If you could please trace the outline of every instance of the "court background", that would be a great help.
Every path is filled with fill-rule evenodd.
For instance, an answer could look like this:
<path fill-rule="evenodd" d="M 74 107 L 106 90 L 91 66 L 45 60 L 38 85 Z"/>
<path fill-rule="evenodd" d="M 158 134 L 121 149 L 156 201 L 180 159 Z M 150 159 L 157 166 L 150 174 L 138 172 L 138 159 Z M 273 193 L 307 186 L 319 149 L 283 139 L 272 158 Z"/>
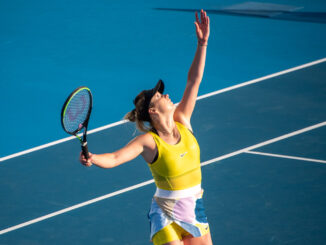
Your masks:
<path fill-rule="evenodd" d="M 320 22 L 264 18 L 208 13 L 242 1 L 166 1 L 120 2 L 98 1 L 45 2 L 1 1 L 0 67 L 2 96 L 0 100 L 5 118 L 0 123 L 2 129 L 0 156 L 2 157 L 67 137 L 60 126 L 60 109 L 67 95 L 77 86 L 84 85 L 91 87 L 94 97 L 94 108 L 90 124 L 90 130 L 121 120 L 124 114 L 133 108 L 132 99 L 140 90 L 152 87 L 159 78 L 163 79 L 171 99 L 176 102 L 180 100 L 196 47 L 193 13 L 186 11 L 163 11 L 156 8 L 191 9 L 206 9 L 212 22 L 204 79 L 200 89 L 201 95 L 326 57 L 325 56 L 325 25 L 321 16 Z M 271 158 L 245 153 L 203 167 L 206 210 L 211 224 L 214 242 L 232 244 L 308 244 L 325 244 L 325 168 L 323 164 L 279 158 Z M 226 93 L 198 101 L 193 120 L 196 135 L 201 146 L 203 162 L 276 137 L 325 121 L 325 63 Z M 80 166 L 74 153 L 79 151 L 78 141 L 70 141 L 1 162 L 1 230 L 71 206 L 151 179 L 150 171 L 140 157 L 131 163 L 109 171 L 93 168 L 85 169 Z M 1 235 L 0 244 L 116 244 L 148 244 L 148 223 L 146 216 L 155 187 L 151 184 L 134 190 Z M 320 159 L 325 159 L 325 128 L 320 127 L 259 149 L 260 151 Z M 112 151 L 122 146 L 135 135 L 134 125 L 123 124 L 89 136 L 90 149 L 99 152 Z M 302 11 L 324 13 L 326 5 L 323 1 L 273 1 L 274 4 L 285 4 L 303 7 Z"/>

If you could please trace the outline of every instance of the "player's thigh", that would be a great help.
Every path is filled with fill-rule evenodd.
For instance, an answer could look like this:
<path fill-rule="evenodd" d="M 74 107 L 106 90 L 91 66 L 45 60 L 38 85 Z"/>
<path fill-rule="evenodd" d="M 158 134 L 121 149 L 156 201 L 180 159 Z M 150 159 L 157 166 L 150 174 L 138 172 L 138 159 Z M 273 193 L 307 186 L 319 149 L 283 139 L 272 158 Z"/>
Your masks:
<path fill-rule="evenodd" d="M 183 245 L 182 240 L 184 230 L 179 226 L 175 223 L 171 223 L 159 231 L 154 235 L 152 240 L 154 245 Z"/>
<path fill-rule="evenodd" d="M 212 241 L 210 232 L 208 232 L 208 233 L 200 237 L 198 237 L 188 236 L 183 239 L 184 245 L 211 245 L 213 244 Z"/>

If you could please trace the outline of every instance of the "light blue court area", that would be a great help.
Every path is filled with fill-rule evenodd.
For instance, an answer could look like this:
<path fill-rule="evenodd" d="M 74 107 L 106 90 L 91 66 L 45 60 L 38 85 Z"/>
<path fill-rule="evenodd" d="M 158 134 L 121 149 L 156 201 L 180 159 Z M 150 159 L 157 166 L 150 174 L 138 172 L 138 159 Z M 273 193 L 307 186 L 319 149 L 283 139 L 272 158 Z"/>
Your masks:
<path fill-rule="evenodd" d="M 326 240 L 325 230 L 326 210 L 326 160 L 325 149 L 326 127 L 326 85 L 324 81 L 326 77 L 326 60 L 249 84 L 242 84 L 235 88 L 199 99 L 192 121 L 194 133 L 200 143 L 203 177 L 204 201 L 214 244 L 323 244 Z M 6 160 L 1 163 L 0 244 L 149 244 L 149 226 L 147 215 L 155 189 L 150 172 L 141 157 L 121 166 L 110 170 L 105 170 L 94 167 L 86 168 L 80 165 L 77 158 L 80 148 L 78 140 L 74 139 L 46 148 Z M 124 145 L 135 136 L 135 127 L 130 123 L 124 123 L 89 135 L 89 149 L 95 153 L 113 151 Z"/>
<path fill-rule="evenodd" d="M 211 19 L 211 31 L 204 79 L 199 94 L 204 94 L 320 59 L 326 57 L 326 43 L 325 20 L 326 4 L 325 0 L 271 1 L 248 2 L 235 0 L 213 1 L 184 0 L 180 1 L 95 1 L 27 1 L 1 1 L 0 14 L 0 88 L 2 92 L 0 101 L 3 118 L 0 123 L 2 134 L 0 142 L 0 158 L 67 137 L 61 128 L 59 117 L 62 103 L 74 88 L 84 85 L 90 87 L 94 95 L 94 108 L 89 127 L 93 129 L 118 121 L 133 107 L 132 100 L 141 90 L 152 87 L 160 77 L 166 83 L 166 90 L 173 102 L 178 102 L 181 98 L 196 46 L 194 22 L 194 9 L 206 9 Z"/>

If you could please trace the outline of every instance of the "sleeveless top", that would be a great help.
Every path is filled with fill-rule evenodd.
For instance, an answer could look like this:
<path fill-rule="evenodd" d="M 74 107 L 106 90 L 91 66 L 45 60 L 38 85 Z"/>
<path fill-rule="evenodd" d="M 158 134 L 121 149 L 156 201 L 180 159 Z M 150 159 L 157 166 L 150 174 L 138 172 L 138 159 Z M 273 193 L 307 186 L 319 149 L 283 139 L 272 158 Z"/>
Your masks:
<path fill-rule="evenodd" d="M 200 149 L 196 139 L 190 130 L 179 122 L 175 122 L 181 137 L 180 141 L 174 145 L 169 144 L 166 142 L 153 132 L 149 132 L 154 139 L 158 150 L 158 158 L 152 163 L 148 164 L 151 171 L 157 187 L 164 190 L 183 190 L 201 184 Z"/>

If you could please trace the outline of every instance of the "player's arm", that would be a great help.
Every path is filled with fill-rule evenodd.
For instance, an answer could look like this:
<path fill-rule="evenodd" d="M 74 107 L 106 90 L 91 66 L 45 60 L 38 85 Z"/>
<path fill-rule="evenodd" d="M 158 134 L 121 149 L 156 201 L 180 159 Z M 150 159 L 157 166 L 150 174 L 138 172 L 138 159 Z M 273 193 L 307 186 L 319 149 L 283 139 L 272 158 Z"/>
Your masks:
<path fill-rule="evenodd" d="M 110 153 L 98 154 L 94 154 L 90 153 L 90 157 L 87 161 L 83 155 L 84 154 L 80 154 L 80 161 L 83 165 L 87 166 L 91 166 L 93 164 L 99 167 L 104 168 L 111 168 L 115 167 L 132 160 L 141 154 L 142 154 L 146 145 L 146 136 L 144 135 L 140 135 L 135 138 L 128 143 L 127 145 L 120 149 L 114 152 Z"/>
<path fill-rule="evenodd" d="M 206 14 L 206 12 L 202 10 L 201 13 L 201 21 L 199 21 L 198 15 L 196 11 L 196 20 L 195 24 L 198 43 L 194 59 L 192 63 L 188 73 L 188 77 L 186 87 L 181 101 L 178 105 L 175 112 L 174 117 L 175 120 L 180 122 L 186 126 L 191 129 L 190 120 L 192 114 L 195 106 L 196 100 L 198 93 L 200 83 L 201 83 L 204 71 L 206 56 L 207 42 L 209 37 L 210 29 L 209 22 L 209 18 Z"/>

